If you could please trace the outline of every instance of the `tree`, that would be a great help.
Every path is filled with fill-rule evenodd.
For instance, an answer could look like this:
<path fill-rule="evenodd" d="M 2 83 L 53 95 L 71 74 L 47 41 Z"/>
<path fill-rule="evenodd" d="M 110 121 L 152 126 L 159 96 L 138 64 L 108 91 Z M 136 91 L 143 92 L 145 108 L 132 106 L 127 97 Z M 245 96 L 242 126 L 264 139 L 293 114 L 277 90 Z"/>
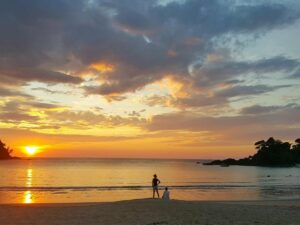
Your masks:
<path fill-rule="evenodd" d="M 272 137 L 271 137 L 266 141 L 262 140 L 255 143 L 256 149 L 258 149 L 258 152 L 254 155 L 252 159 L 254 164 L 256 165 L 273 166 L 289 166 L 293 165 L 297 162 L 296 161 L 290 147 L 291 147 L 291 144 L 287 142 L 283 142 L 280 140 L 276 140 Z"/>
<path fill-rule="evenodd" d="M 0 139 L 0 159 L 12 159 L 13 157 L 12 158 L 11 153 L 14 151 L 5 145 L 7 144 L 3 143 Z"/>
<path fill-rule="evenodd" d="M 256 149 L 257 149 L 257 153 L 251 156 L 237 160 L 233 159 L 217 160 L 203 164 L 208 165 L 223 165 L 221 164 L 230 165 L 239 165 L 260 166 L 281 167 L 285 167 L 294 166 L 298 163 L 300 163 L 300 138 L 296 139 L 294 145 L 292 145 L 288 142 L 283 142 L 277 139 L 277 140 L 271 137 L 267 140 L 262 140 L 258 141 L 254 144 Z"/>
<path fill-rule="evenodd" d="M 295 140 L 295 144 L 292 146 L 292 150 L 294 155 L 297 160 L 297 163 L 300 163 L 300 138 L 299 138 Z"/>

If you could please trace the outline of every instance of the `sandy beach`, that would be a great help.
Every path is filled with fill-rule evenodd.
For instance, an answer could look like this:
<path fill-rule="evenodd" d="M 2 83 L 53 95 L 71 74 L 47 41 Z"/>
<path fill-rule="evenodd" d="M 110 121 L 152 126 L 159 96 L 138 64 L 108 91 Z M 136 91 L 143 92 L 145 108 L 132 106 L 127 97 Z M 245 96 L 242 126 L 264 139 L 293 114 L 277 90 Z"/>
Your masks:
<path fill-rule="evenodd" d="M 178 201 L 176 200 L 166 201 L 155 199 L 142 199 L 140 200 L 134 200 L 109 203 L 92 203 L 70 204 L 60 204 L 0 205 L 0 220 L 2 225 L 35 225 L 77 225 L 152 225 L 166 224 L 173 225 L 251 225 L 255 224 L 264 225 L 300 225 L 300 200 L 264 201 L 229 201 L 225 202 L 189 201 Z"/>

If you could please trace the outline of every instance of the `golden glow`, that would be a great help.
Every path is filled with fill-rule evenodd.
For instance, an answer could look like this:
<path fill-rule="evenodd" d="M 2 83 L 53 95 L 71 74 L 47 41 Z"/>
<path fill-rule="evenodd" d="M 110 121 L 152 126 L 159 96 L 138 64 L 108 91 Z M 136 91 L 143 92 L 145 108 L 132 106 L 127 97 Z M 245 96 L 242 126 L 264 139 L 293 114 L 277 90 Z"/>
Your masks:
<path fill-rule="evenodd" d="M 23 203 L 28 204 L 33 203 L 32 196 L 32 195 L 31 191 L 25 191 L 23 195 Z"/>
<path fill-rule="evenodd" d="M 28 204 L 33 203 L 32 196 L 32 195 L 31 191 L 25 191 L 23 197 L 23 203 Z"/>
<path fill-rule="evenodd" d="M 173 96 L 171 97 L 178 98 L 178 97 L 180 98 L 188 96 L 185 85 L 181 82 L 177 80 L 176 80 L 171 76 L 169 76 L 158 82 L 158 84 L 159 84 L 166 88 L 168 88 L 170 93 Z"/>
<path fill-rule="evenodd" d="M 29 114 L 29 115 L 38 117 L 42 118 L 46 118 L 47 116 L 45 112 L 40 110 L 31 110 Z"/>
<path fill-rule="evenodd" d="M 112 64 L 106 63 L 97 63 L 90 65 L 90 68 L 94 69 L 100 72 L 112 72 L 114 70 L 114 66 Z"/>
<path fill-rule="evenodd" d="M 27 168 L 26 175 L 26 187 L 31 188 L 29 187 L 33 187 L 32 186 L 33 171 L 30 167 L 28 170 Z M 28 190 L 24 192 L 23 197 L 23 203 L 28 204 L 33 203 L 33 199 L 32 192 L 29 190 Z"/>
<path fill-rule="evenodd" d="M 36 146 L 26 146 L 25 148 L 26 154 L 32 156 L 36 154 L 37 153 L 38 147 Z"/>
<path fill-rule="evenodd" d="M 95 127 L 90 129 L 86 129 L 85 131 L 85 135 L 92 135 L 96 134 L 103 137 L 115 136 L 117 131 L 118 136 L 129 137 L 131 137 L 142 133 L 143 132 L 141 128 L 130 126 L 120 126 L 117 128 L 113 127 L 109 127 L 108 123 L 106 127 Z M 79 135 L 82 133 L 81 132 L 75 129 L 71 129 L 66 127 L 67 128 L 61 128 L 60 130 L 60 134 L 65 135 Z M 39 133 L 52 134 L 56 134 L 58 130 L 53 129 L 51 130 L 49 129 Z M 37 150 L 39 153 L 41 149 L 50 148 L 53 146 L 51 145 L 40 145 Z"/>
<path fill-rule="evenodd" d="M 31 187 L 32 185 L 32 169 L 27 169 L 27 174 L 26 185 L 27 187 Z"/>

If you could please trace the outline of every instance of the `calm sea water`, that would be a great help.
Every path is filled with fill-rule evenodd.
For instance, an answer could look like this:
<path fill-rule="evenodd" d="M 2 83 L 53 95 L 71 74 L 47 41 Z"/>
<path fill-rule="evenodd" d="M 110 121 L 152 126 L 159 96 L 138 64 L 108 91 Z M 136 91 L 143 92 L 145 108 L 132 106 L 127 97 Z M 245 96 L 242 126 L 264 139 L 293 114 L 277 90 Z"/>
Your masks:
<path fill-rule="evenodd" d="M 205 166 L 196 163 L 196 160 L 166 160 L 132 159 L 35 159 L 29 160 L 0 161 L 0 203 L 35 203 L 70 202 L 92 202 L 115 201 L 128 199 L 147 198 L 152 196 L 151 182 L 153 174 L 156 173 L 161 181 L 161 189 L 167 185 L 170 189 L 172 198 L 186 200 L 243 200 L 266 199 L 289 199 L 300 198 L 300 168 L 272 168 L 237 166 L 224 167 L 214 166 Z"/>

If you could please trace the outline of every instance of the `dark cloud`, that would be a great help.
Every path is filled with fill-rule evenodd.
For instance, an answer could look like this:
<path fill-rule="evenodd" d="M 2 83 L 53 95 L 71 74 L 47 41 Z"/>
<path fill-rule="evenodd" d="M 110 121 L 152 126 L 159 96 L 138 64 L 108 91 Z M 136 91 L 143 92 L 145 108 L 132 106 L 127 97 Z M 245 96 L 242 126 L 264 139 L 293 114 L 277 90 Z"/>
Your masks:
<path fill-rule="evenodd" d="M 229 88 L 216 92 L 216 96 L 220 97 L 224 97 L 226 98 L 243 96 L 252 95 L 258 95 L 264 93 L 270 92 L 281 88 L 286 88 L 291 86 L 289 85 L 270 86 L 262 85 L 258 85 L 254 86 L 235 86 L 231 88 Z"/>
<path fill-rule="evenodd" d="M 9 79 L 16 83 L 20 83 L 28 81 L 36 81 L 56 83 L 79 83 L 80 79 L 56 71 L 64 69 L 58 66 L 67 60 L 66 53 L 62 48 L 61 38 L 63 34 L 64 24 L 73 17 L 76 11 L 81 9 L 82 5 L 81 1 L 57 0 L 49 2 L 44 0 L 40 1 L 35 0 L 27 2 L 13 0 L 11 1 L 5 0 L 0 2 L 0 30 L 1 34 L 0 41 L 0 79 Z"/>
<path fill-rule="evenodd" d="M 18 112 L 20 104 L 20 102 L 18 101 L 7 101 L 9 102 L 5 102 L 5 104 L 1 106 L 1 112 L 9 113 L 13 114 L 14 112 Z"/>
<path fill-rule="evenodd" d="M 70 83 L 77 84 L 82 82 L 82 78 L 76 77 L 59 72 L 54 71 L 50 71 L 38 69 L 19 69 L 18 71 L 10 70 L 2 71 L 0 69 L 0 76 L 5 77 L 9 79 L 15 79 L 17 80 L 26 82 L 31 81 L 37 81 L 47 83 L 55 83 L 53 84 L 60 83 Z"/>
<path fill-rule="evenodd" d="M 39 118 L 39 117 L 26 114 L 27 113 L 22 113 L 15 112 L 11 113 L 0 113 L 0 122 L 6 123 L 15 122 L 27 121 L 28 122 L 34 122 L 38 120 Z"/>
<path fill-rule="evenodd" d="M 206 95 L 200 94 L 195 94 L 190 96 L 182 98 L 177 98 L 173 100 L 171 105 L 175 106 L 173 107 L 186 108 L 191 108 L 196 107 L 194 108 L 212 106 L 216 106 L 220 109 L 226 105 L 228 104 L 228 102 L 227 98 L 220 96 L 214 96 L 216 95 L 211 96 L 204 94 Z"/>
<path fill-rule="evenodd" d="M 297 105 L 295 104 L 288 104 L 290 105 L 276 106 L 267 106 L 255 105 L 247 107 L 241 109 L 240 113 L 246 115 L 251 115 L 266 114 L 270 114 L 275 113 L 281 110 L 285 110 L 293 107 L 297 107 Z"/>
<path fill-rule="evenodd" d="M 62 106 L 54 104 L 47 103 L 37 102 L 31 102 L 27 103 L 27 105 L 33 107 L 33 108 L 46 109 L 53 109 L 62 107 Z"/>
<path fill-rule="evenodd" d="M 237 97 L 250 96 L 258 95 L 271 92 L 283 88 L 287 88 L 291 86 L 289 85 L 268 86 L 266 85 L 246 86 L 236 85 L 232 86 L 213 92 L 208 93 L 210 94 L 193 93 L 187 96 L 181 97 L 174 97 L 170 95 L 162 96 L 154 95 L 146 99 L 144 99 L 144 103 L 150 106 L 160 105 L 167 107 L 189 108 L 208 107 L 214 106 L 220 109 L 226 106 L 229 102 L 229 98 Z"/>
<path fill-rule="evenodd" d="M 66 91 L 62 91 L 52 90 L 48 88 L 39 87 L 37 88 L 31 88 L 31 90 L 36 91 L 41 91 L 51 94 L 71 94 L 71 92 Z"/>
<path fill-rule="evenodd" d="M 29 1 L 5 0 L 0 2 L 0 50 L 0 76 L 1 80 L 23 84 L 29 81 L 38 81 L 48 83 L 68 83 L 77 84 L 83 81 L 78 76 L 92 64 L 107 62 L 112 64 L 114 68 L 110 73 L 98 72 L 98 78 L 102 81 L 100 85 L 83 87 L 88 94 L 117 95 L 134 91 L 162 78 L 167 75 L 189 78 L 188 65 L 204 58 L 215 48 L 214 44 L 217 38 L 225 34 L 245 33 L 250 35 L 291 24 L 299 17 L 298 13 L 283 4 L 266 3 L 256 4 L 234 4 L 230 1 L 204 0 L 199 1 L 191 0 L 180 2 L 172 2 L 162 6 L 156 1 L 128 1 L 120 0 L 116 1 L 102 0 L 87 1 L 83 0 L 37 0 Z M 267 60 L 261 65 L 256 63 L 255 68 L 261 72 L 274 70 L 279 67 L 284 58 L 280 58 L 276 66 L 273 61 L 268 64 Z M 241 69 L 236 69 L 235 73 L 251 70 L 245 65 L 239 65 Z M 284 61 L 285 66 L 290 61 Z"/>
<path fill-rule="evenodd" d="M 157 24 L 156 24 L 149 18 L 145 17 L 145 15 L 140 12 L 135 11 L 131 10 L 121 10 L 115 17 L 114 19 L 115 23 L 125 30 L 125 31 L 128 30 L 128 32 L 135 32 L 143 34 L 154 32 L 156 28 L 157 30 Z"/>
<path fill-rule="evenodd" d="M 275 136 L 278 134 L 282 135 L 286 132 L 285 138 L 289 134 L 295 134 L 295 131 L 300 129 L 289 127 L 292 123 L 294 127 L 297 127 L 300 123 L 298 117 L 300 110 L 300 106 L 287 106 L 281 110 L 278 110 L 268 114 L 258 114 L 216 117 L 199 115 L 195 113 L 185 112 L 167 114 L 154 116 L 147 127 L 151 131 L 173 130 L 204 131 L 214 133 L 215 135 L 219 135 L 232 139 L 233 138 L 253 139 L 260 138 L 264 136 Z"/>
<path fill-rule="evenodd" d="M 23 93 L 20 91 L 7 88 L 1 87 L 0 85 L 0 96 L 3 97 L 11 96 L 15 96 L 30 97 L 30 95 Z"/>
<path fill-rule="evenodd" d="M 211 62 L 208 62 L 195 68 L 194 75 L 195 73 L 195 86 L 202 87 L 210 87 L 223 82 L 229 82 L 237 76 L 252 73 L 258 74 L 260 75 L 266 73 L 285 72 L 289 73 L 296 69 L 300 66 L 300 62 L 294 59 L 290 59 L 282 56 L 277 56 L 272 58 L 262 59 L 254 61 L 239 61 L 241 62 L 226 60 L 219 60 Z"/>
<path fill-rule="evenodd" d="M 186 26 L 194 26 L 194 32 L 198 32 L 207 35 L 214 36 L 229 32 L 250 32 L 264 29 L 268 29 L 290 23 L 295 20 L 299 16 L 298 12 L 294 12 L 283 5 L 271 3 L 253 4 L 245 4 L 241 3 L 237 5 L 229 1 L 223 1 L 213 0 L 209 1 L 203 0 L 190 0 L 183 3 L 177 2 L 173 2 L 163 6 L 156 7 L 153 12 L 161 18 L 163 22 L 174 20 Z"/>
<path fill-rule="evenodd" d="M 14 113 L 14 111 L 20 110 L 24 110 L 20 108 L 26 108 L 43 109 L 48 109 L 61 108 L 62 106 L 55 104 L 41 102 L 31 96 L 27 97 L 26 95 L 27 98 L 21 99 L 15 99 L 5 102 L 6 103 L 2 106 L 1 107 L 1 111 L 5 111 L 7 112 Z"/>

